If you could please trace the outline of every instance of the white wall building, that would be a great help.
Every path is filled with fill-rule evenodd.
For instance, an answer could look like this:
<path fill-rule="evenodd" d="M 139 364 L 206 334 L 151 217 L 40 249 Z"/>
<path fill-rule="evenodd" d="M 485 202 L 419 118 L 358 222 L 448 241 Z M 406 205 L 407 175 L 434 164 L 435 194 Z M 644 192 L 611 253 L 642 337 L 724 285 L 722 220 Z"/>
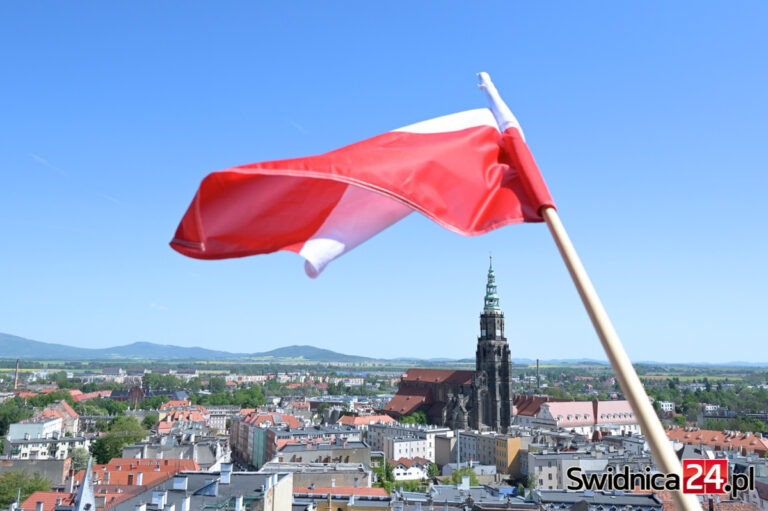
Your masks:
<path fill-rule="evenodd" d="M 15 440 L 32 439 L 46 439 L 60 436 L 63 428 L 63 420 L 59 417 L 52 418 L 47 417 L 45 418 L 35 418 L 10 425 L 6 438 L 11 441 Z"/>
<path fill-rule="evenodd" d="M 661 412 L 674 412 L 675 410 L 675 404 L 674 402 L 666 401 L 658 401 Z"/>

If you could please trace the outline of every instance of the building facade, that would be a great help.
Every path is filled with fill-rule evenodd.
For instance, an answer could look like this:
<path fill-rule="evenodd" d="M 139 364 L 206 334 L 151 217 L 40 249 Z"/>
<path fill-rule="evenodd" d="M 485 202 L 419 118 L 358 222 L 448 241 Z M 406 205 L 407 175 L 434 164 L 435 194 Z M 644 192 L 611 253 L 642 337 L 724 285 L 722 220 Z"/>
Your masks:
<path fill-rule="evenodd" d="M 505 432 L 513 423 L 513 397 L 511 373 L 511 354 L 505 334 L 504 314 L 500 309 L 494 270 L 491 263 L 488 272 L 483 310 L 480 316 L 480 335 L 477 341 L 475 371 L 423 369 L 411 369 L 402 378 L 398 392 L 384 408 L 385 412 L 397 419 L 418 411 L 425 411 L 431 423 L 458 429 Z"/>

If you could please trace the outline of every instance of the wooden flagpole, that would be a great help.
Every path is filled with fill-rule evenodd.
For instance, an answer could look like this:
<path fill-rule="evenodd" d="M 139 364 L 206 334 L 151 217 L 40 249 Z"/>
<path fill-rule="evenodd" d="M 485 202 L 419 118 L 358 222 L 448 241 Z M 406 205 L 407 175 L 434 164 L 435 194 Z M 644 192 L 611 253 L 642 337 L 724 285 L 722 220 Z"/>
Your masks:
<path fill-rule="evenodd" d="M 634 412 L 652 452 L 657 465 L 662 472 L 669 474 L 678 474 L 682 481 L 682 467 L 640 381 L 634 368 L 607 314 L 555 209 L 547 206 L 540 211 L 546 222 L 571 276 L 623 391 Z M 689 511 L 700 511 L 702 507 L 695 496 L 677 491 L 673 493 L 677 507 Z"/>
<path fill-rule="evenodd" d="M 563 225 L 555 208 L 547 206 L 541 208 L 540 213 L 547 224 L 590 318 L 627 400 L 637 419 L 659 469 L 666 474 L 678 474 L 682 485 L 682 466 L 653 408 L 641 382 L 593 286 Z M 487 73 L 479 73 L 480 86 L 485 92 L 491 104 L 491 108 L 502 132 L 510 126 L 520 126 L 501 98 Z M 688 511 L 701 511 L 702 507 L 695 495 L 672 491 L 677 509 Z"/>

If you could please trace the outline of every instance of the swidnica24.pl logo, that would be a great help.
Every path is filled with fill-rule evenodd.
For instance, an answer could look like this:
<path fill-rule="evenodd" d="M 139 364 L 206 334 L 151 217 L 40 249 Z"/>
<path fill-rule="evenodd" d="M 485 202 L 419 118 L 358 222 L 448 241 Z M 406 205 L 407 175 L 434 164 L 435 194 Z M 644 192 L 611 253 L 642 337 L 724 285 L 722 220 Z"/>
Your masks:
<path fill-rule="evenodd" d="M 570 482 L 567 487 L 568 490 L 583 490 L 624 491 L 641 490 L 645 491 L 680 490 L 689 494 L 729 494 L 735 499 L 739 492 L 747 490 L 754 490 L 754 467 L 750 467 L 746 473 L 734 473 L 729 476 L 727 460 L 683 460 L 683 472 L 682 481 L 678 474 L 668 474 L 652 471 L 650 467 L 638 472 L 632 472 L 628 466 L 624 466 L 622 470 L 617 471 L 612 467 L 608 467 L 604 473 L 584 474 L 579 466 L 567 469 L 566 474 Z"/>

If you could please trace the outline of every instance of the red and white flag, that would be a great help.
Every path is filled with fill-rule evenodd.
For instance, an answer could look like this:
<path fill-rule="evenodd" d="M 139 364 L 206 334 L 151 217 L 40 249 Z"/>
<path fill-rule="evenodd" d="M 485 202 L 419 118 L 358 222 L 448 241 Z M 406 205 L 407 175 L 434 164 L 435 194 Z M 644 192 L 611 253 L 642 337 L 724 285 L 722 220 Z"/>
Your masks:
<path fill-rule="evenodd" d="M 488 92 L 494 108 L 467 111 L 414 124 L 317 156 L 250 164 L 214 172 L 203 180 L 171 243 L 174 249 L 187 256 L 203 259 L 231 258 L 289 250 L 306 258 L 305 269 L 309 276 L 316 277 L 328 263 L 416 210 L 446 228 L 464 235 L 478 235 L 508 224 L 544 221 L 539 213 L 542 206 L 555 206 L 524 139 L 519 124 L 502 103 L 493 103 L 493 89 Z"/>

